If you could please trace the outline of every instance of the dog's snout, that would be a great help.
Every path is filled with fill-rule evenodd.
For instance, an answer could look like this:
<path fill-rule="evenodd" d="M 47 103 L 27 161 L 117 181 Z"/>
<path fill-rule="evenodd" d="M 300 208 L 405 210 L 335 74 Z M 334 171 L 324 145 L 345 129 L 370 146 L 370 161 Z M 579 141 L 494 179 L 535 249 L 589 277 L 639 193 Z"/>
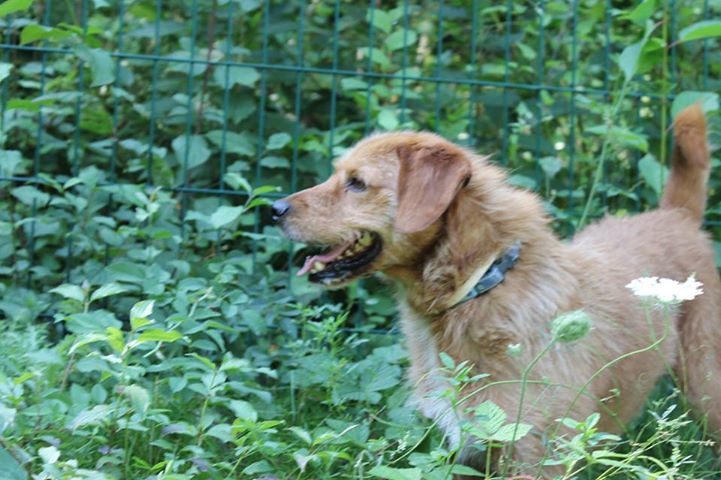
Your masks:
<path fill-rule="evenodd" d="M 289 202 L 283 199 L 274 201 L 271 206 L 272 212 L 272 217 L 274 221 L 278 221 L 290 211 L 291 207 Z"/>

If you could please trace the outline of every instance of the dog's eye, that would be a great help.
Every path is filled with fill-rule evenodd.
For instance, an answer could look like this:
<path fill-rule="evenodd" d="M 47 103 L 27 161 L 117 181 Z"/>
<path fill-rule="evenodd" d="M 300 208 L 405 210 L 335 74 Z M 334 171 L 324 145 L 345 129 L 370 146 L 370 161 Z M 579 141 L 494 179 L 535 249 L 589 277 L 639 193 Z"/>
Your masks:
<path fill-rule="evenodd" d="M 367 187 L 363 181 L 356 177 L 350 177 L 346 183 L 346 188 L 351 191 L 360 192 L 365 191 Z"/>

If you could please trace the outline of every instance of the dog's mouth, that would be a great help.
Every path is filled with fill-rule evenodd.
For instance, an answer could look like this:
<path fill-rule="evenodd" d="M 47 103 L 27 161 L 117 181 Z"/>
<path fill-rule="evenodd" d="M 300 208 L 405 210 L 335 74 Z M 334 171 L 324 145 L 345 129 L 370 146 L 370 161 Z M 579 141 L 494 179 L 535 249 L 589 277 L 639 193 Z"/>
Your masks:
<path fill-rule="evenodd" d="M 378 257 L 382 249 L 382 240 L 378 234 L 371 232 L 363 232 L 358 234 L 354 240 L 331 248 L 325 253 L 306 257 L 304 265 L 297 273 L 299 277 L 309 272 L 309 280 L 318 283 L 322 283 L 327 286 L 340 283 L 363 274 L 371 263 Z"/>

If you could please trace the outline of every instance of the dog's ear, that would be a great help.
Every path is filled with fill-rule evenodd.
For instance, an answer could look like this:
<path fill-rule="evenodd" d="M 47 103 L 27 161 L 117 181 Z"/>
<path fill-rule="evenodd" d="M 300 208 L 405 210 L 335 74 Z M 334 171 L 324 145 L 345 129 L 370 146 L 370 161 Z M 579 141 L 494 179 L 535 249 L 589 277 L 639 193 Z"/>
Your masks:
<path fill-rule="evenodd" d="M 470 162 L 462 151 L 452 146 L 439 145 L 430 147 L 418 147 L 402 146 L 397 149 L 400 165 L 397 190 L 398 204 L 394 228 L 403 233 L 412 233 L 424 230 L 441 217 L 448 208 L 460 189 L 469 179 L 471 172 Z"/>

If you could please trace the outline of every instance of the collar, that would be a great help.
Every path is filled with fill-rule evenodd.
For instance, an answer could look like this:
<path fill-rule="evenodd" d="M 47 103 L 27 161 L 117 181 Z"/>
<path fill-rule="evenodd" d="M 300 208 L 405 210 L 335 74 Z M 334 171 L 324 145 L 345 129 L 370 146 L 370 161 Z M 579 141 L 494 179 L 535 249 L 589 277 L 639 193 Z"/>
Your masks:
<path fill-rule="evenodd" d="M 486 293 L 503 282 L 508 271 L 514 267 L 518 260 L 520 255 L 520 242 L 516 242 L 503 253 L 500 257 L 492 256 L 490 262 L 475 271 L 473 275 L 464 284 L 454 297 L 452 297 L 446 310 L 449 310 L 459 305 L 476 298 Z"/>

